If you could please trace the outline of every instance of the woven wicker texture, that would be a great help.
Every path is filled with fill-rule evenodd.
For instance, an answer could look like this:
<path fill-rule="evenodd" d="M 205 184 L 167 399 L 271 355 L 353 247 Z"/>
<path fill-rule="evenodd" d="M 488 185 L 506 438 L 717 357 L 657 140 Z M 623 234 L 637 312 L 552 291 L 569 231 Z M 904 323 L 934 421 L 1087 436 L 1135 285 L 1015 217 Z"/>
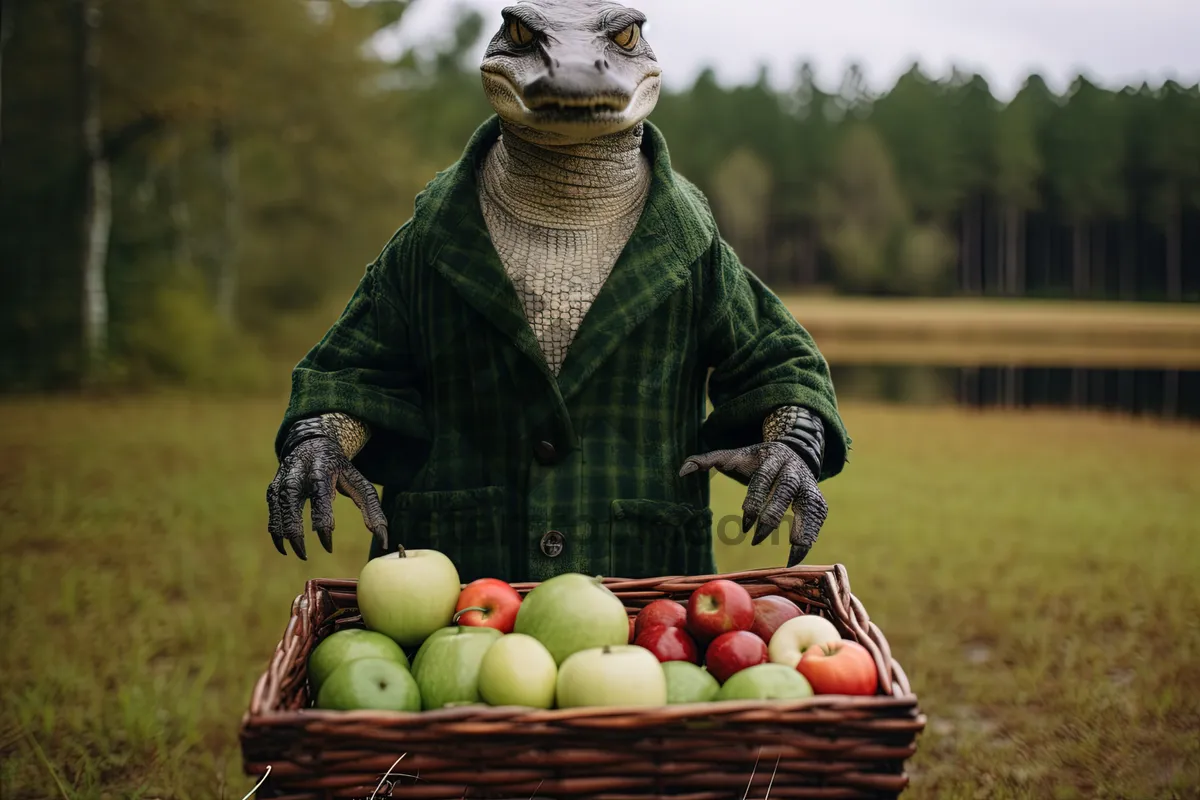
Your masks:
<path fill-rule="evenodd" d="M 321 638 L 342 627 L 362 625 L 357 613 L 354 580 L 312 580 L 294 602 L 291 618 L 266 672 L 257 681 L 241 729 L 244 770 L 256 780 L 271 769 L 256 797 L 292 800 L 392 798 L 558 798 L 576 800 L 725 800 L 729 798 L 894 798 L 907 786 L 906 764 L 926 723 L 905 674 L 891 654 L 887 640 L 850 589 L 845 568 L 837 566 L 760 570 L 704 576 L 604 580 L 632 614 L 653 600 L 665 597 L 685 602 L 692 591 L 708 580 L 722 577 L 742 584 L 754 597 L 776 593 L 833 622 L 845 638 L 859 642 L 874 655 L 881 679 L 876 697 L 818 696 L 798 701 L 728 702 L 646 708 L 532 709 L 474 706 L 413 713 L 320 711 L 312 708 L 305 671 L 308 655 Z M 512 584 L 523 594 L 536 584 Z"/>

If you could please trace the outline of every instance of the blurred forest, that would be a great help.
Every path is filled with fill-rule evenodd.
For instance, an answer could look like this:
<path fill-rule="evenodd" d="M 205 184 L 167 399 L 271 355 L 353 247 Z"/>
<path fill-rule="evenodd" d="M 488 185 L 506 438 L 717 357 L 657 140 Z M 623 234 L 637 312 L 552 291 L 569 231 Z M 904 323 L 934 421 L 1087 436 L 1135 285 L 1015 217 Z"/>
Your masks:
<path fill-rule="evenodd" d="M 15 392 L 87 385 L 249 387 L 262 383 L 270 358 L 296 359 L 338 312 L 368 263 L 411 212 L 413 195 L 459 155 L 473 129 L 489 115 L 470 52 L 498 21 L 464 13 L 439 46 L 384 61 L 369 46 L 379 31 L 402 22 L 409 0 L 172 0 L 2 0 L 0 221 L 3 339 L 0 385 Z M 911 296 L 973 295 L 1193 302 L 1200 298 L 1200 85 L 1103 87 L 1080 76 L 1062 96 L 1033 74 L 1014 98 L 1002 103 L 980 75 L 957 73 L 936 81 L 915 65 L 886 92 L 873 95 L 854 66 L 828 82 L 801 59 L 790 90 L 778 92 L 762 77 L 751 85 L 724 87 L 707 71 L 686 91 L 665 93 L 651 118 L 669 138 L 674 166 L 708 193 L 725 234 L 748 265 L 778 291 Z"/>

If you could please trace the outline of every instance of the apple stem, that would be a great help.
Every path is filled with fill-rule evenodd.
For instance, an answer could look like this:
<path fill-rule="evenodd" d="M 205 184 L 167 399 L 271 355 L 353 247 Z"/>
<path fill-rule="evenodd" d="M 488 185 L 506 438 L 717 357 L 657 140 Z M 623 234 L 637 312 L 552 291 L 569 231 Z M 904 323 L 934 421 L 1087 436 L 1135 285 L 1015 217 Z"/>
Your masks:
<path fill-rule="evenodd" d="M 488 609 L 481 607 L 466 607 L 455 613 L 452 619 L 452 623 L 456 624 L 461 616 L 470 611 L 478 611 L 482 613 L 487 613 Z"/>

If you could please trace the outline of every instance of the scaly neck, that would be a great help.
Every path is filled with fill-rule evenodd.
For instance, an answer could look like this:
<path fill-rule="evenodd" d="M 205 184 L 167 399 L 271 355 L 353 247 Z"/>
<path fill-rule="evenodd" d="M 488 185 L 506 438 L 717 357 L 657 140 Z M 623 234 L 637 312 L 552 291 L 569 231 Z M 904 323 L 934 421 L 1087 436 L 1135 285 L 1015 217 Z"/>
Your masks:
<path fill-rule="evenodd" d="M 539 227 L 580 230 L 603 226 L 640 212 L 650 185 L 650 165 L 641 148 L 643 125 L 639 124 L 627 131 L 585 143 L 562 146 L 547 146 L 526 141 L 502 121 L 501 136 L 487 156 L 482 170 L 481 183 L 489 201 L 522 222 Z"/>

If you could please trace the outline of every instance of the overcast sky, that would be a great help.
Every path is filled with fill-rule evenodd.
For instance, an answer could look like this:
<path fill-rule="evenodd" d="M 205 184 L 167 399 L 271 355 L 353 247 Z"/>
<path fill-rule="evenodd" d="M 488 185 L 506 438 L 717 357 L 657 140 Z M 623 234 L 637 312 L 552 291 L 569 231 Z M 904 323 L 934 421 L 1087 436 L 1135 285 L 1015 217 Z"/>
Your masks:
<path fill-rule="evenodd" d="M 833 90 L 847 62 L 859 61 L 873 87 L 884 88 L 915 59 L 940 76 L 954 63 L 983 73 L 998 96 L 1009 97 L 1031 70 L 1040 71 L 1054 87 L 1061 88 L 1079 71 L 1104 84 L 1162 80 L 1170 76 L 1190 84 L 1200 79 L 1200 0 L 846 0 L 820 3 L 807 0 L 626 0 L 647 14 L 646 36 L 664 68 L 664 83 L 673 88 L 688 84 L 705 64 L 713 67 L 722 83 L 752 80 L 763 63 L 777 86 L 789 81 L 801 59 L 814 63 L 820 83 Z M 456 3 L 479 9 L 488 21 L 488 37 L 499 24 L 499 10 L 513 0 L 419 0 L 404 21 L 399 41 L 418 44 L 445 36 Z"/>

